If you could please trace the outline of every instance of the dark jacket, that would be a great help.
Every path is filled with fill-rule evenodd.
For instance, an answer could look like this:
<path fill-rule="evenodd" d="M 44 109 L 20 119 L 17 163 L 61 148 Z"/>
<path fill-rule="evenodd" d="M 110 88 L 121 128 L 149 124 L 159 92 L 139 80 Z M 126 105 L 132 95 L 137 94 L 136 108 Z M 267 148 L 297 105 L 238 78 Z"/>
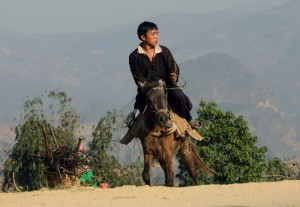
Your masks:
<path fill-rule="evenodd" d="M 154 76 L 159 78 L 165 81 L 167 86 L 171 86 L 172 84 L 170 80 L 170 74 L 173 73 L 179 75 L 179 69 L 170 51 L 167 47 L 157 45 L 155 48 L 155 54 L 151 62 L 149 58 L 143 51 L 140 46 L 131 53 L 129 57 L 129 63 L 131 72 L 135 82 L 137 84 L 138 81 L 143 83 L 147 81 L 150 76 Z"/>
<path fill-rule="evenodd" d="M 135 82 L 138 86 L 138 82 L 144 83 L 151 77 L 157 77 L 165 81 L 167 87 L 177 87 L 170 81 L 170 76 L 173 72 L 179 76 L 179 68 L 172 55 L 170 51 L 167 47 L 157 45 L 155 48 L 155 54 L 151 61 L 145 53 L 140 46 L 136 49 L 130 54 L 129 59 L 130 69 Z M 192 104 L 187 96 L 183 92 L 179 87 L 177 90 L 172 90 L 168 91 L 168 97 L 169 107 L 174 111 L 180 116 L 184 118 L 188 121 L 192 120 L 191 119 L 190 111 L 192 107 Z M 146 105 L 145 100 L 146 97 L 138 87 L 138 92 L 134 108 L 143 111 Z"/>

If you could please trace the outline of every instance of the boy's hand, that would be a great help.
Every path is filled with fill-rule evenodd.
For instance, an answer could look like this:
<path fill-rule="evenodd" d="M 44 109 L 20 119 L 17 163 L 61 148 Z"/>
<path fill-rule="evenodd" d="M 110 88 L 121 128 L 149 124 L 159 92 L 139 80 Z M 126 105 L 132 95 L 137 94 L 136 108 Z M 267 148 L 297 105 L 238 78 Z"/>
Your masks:
<path fill-rule="evenodd" d="M 170 74 L 170 79 L 173 84 L 175 84 L 177 81 L 177 74 L 173 73 Z"/>

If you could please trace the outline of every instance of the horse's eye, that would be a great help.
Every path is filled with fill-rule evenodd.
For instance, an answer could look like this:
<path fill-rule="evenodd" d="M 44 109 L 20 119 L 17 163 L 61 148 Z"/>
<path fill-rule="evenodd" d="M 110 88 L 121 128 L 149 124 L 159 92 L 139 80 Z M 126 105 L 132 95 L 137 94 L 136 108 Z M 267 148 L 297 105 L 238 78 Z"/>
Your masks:
<path fill-rule="evenodd" d="M 154 109 L 153 105 L 151 103 L 149 104 L 148 104 L 150 109 L 152 109 L 150 110 Z"/>

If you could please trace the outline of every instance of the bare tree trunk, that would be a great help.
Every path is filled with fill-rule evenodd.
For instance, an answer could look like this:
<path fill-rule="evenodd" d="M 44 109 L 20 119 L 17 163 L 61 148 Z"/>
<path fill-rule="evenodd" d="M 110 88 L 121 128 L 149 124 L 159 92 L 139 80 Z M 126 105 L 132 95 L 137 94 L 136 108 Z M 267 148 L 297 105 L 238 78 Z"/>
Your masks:
<path fill-rule="evenodd" d="M 51 151 L 49 147 L 49 143 L 45 128 L 43 124 L 39 125 L 41 126 L 44 138 L 46 151 L 48 160 L 51 165 L 53 162 Z"/>
<path fill-rule="evenodd" d="M 50 124 L 48 124 L 48 126 L 50 130 L 55 143 L 57 150 L 59 147 L 58 142 L 57 141 L 53 130 Z"/>

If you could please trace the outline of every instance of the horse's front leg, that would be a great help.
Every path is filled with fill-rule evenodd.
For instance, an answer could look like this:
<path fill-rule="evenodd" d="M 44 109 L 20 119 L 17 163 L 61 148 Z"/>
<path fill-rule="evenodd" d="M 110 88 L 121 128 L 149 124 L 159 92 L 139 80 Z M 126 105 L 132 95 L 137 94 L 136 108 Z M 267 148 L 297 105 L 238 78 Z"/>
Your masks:
<path fill-rule="evenodd" d="M 173 167 L 173 162 L 172 157 L 171 155 L 167 155 L 164 160 L 161 160 L 160 158 L 159 162 L 161 166 L 164 171 L 165 175 L 165 185 L 169 187 L 173 187 L 174 181 L 174 175 L 172 167 Z"/>
<path fill-rule="evenodd" d="M 172 167 L 173 167 L 173 163 L 172 156 L 170 155 L 167 160 L 166 163 L 165 167 L 166 165 L 165 180 L 165 185 L 171 187 L 173 187 L 174 181 L 174 175 Z"/>
<path fill-rule="evenodd" d="M 145 154 L 144 157 L 144 169 L 142 175 L 143 181 L 144 179 L 145 184 L 150 186 L 151 185 L 150 178 L 150 168 L 153 162 L 153 155 Z"/>

